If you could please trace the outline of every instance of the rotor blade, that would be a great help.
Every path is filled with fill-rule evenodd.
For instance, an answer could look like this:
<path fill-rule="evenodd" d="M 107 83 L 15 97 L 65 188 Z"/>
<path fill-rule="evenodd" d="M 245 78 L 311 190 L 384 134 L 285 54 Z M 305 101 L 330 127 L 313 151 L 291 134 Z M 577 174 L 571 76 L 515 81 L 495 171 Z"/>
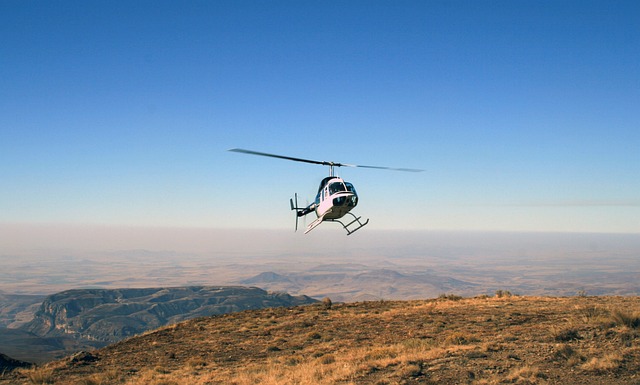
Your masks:
<path fill-rule="evenodd" d="M 348 164 L 335 162 L 319 161 L 306 159 L 273 154 L 237 148 L 233 148 L 228 151 L 246 154 L 256 155 L 276 158 L 295 161 L 329 166 L 342 167 L 354 167 L 376 169 L 381 169 L 394 171 L 413 172 L 421 172 L 425 170 L 419 169 L 401 168 L 397 168 L 374 166 Z"/>
<path fill-rule="evenodd" d="M 228 151 L 235 152 L 263 156 L 276 158 L 295 161 L 322 165 L 335 166 L 339 167 L 342 166 L 349 166 L 354 167 L 351 165 L 344 165 L 339 163 L 322 161 L 318 161 L 300 158 L 279 155 L 249 150 L 243 149 L 235 148 Z"/>
<path fill-rule="evenodd" d="M 348 166 L 355 167 L 363 168 L 378 169 L 389 170 L 393 171 L 412 172 L 422 172 L 425 170 L 421 169 L 401 168 L 382 167 L 378 166 L 355 165 L 354 165 L 350 165 Z"/>

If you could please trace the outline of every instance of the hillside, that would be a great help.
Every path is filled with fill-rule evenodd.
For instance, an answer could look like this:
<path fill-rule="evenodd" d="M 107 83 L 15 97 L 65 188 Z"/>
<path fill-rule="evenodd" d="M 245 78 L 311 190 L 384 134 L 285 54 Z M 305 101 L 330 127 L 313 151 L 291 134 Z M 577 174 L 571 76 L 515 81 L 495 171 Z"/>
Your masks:
<path fill-rule="evenodd" d="M 274 306 L 291 306 L 312 303 L 316 301 L 306 296 L 294 297 L 284 293 L 269 293 L 261 289 L 253 287 L 225 286 L 226 287 L 192 286 L 188 287 L 123 289 L 88 289 L 70 290 L 55 294 L 46 298 L 32 320 L 21 328 L 42 337 L 70 336 L 91 341 L 116 342 L 124 338 L 169 324 L 197 317 Z"/>
<path fill-rule="evenodd" d="M 255 287 L 225 286 L 189 286 L 185 287 L 122 289 L 83 289 L 69 290 L 46 297 L 30 322 L 25 323 L 17 329 L 0 328 L 0 353 L 25 361 L 39 363 L 62 357 L 74 352 L 96 348 L 166 325 L 193 318 L 266 307 L 291 306 L 314 303 L 314 299 L 304 296 L 292 296 L 285 293 L 271 293 Z"/>
<path fill-rule="evenodd" d="M 12 358 L 33 363 L 39 364 L 61 358 L 67 356 L 72 353 L 83 350 L 91 350 L 97 347 L 102 347 L 107 345 L 107 343 L 99 343 L 95 341 L 87 341 L 77 340 L 71 337 L 62 336 L 58 337 L 41 337 L 29 332 L 18 329 L 0 328 L 0 353 L 5 354 Z"/>
<path fill-rule="evenodd" d="M 378 301 L 335 305 L 319 304 L 289 308 L 262 309 L 194 319 L 121 341 L 99 350 L 81 354 L 34 369 L 18 369 L 1 377 L 0 384 L 32 384 L 36 383 L 77 384 L 179 385 L 186 384 L 412 384 L 640 384 L 640 297 L 516 297 L 505 295 L 464 299 L 452 295 L 430 300 L 404 301 Z"/>
<path fill-rule="evenodd" d="M 15 328 L 19 327 L 30 320 L 35 312 L 44 299 L 45 295 L 29 295 L 11 294 L 0 291 L 0 327 L 4 327 Z"/>
<path fill-rule="evenodd" d="M 30 367 L 32 364 L 18 360 L 12 358 L 7 356 L 4 354 L 0 353 L 0 373 L 18 368 L 25 367 Z"/>

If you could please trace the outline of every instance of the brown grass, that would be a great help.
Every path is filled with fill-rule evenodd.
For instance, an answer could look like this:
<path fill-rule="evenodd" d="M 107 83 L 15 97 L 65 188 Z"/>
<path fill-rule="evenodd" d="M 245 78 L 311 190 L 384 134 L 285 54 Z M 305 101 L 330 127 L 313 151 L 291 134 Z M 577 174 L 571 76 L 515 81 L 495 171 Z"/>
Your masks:
<path fill-rule="evenodd" d="M 16 372 L 6 379 L 0 378 L 0 384 L 33 384 L 26 373 L 39 373 L 43 380 L 58 384 L 94 385 L 111 383 L 129 385 L 248 384 L 434 384 L 447 383 L 490 384 L 510 383 L 519 384 L 606 384 L 631 383 L 640 369 L 640 333 L 632 328 L 633 316 L 640 307 L 640 298 L 606 297 L 543 298 L 510 296 L 484 298 L 441 298 L 424 301 L 381 301 L 352 304 L 333 304 L 329 309 L 325 304 L 287 309 L 267 309 L 192 320 L 142 335 L 95 352 L 96 362 L 79 364 L 63 360 L 33 371 Z M 626 315 L 620 316 L 605 309 L 628 309 Z"/>
<path fill-rule="evenodd" d="M 117 371 L 113 370 L 110 370 L 105 372 L 93 374 L 81 379 L 77 380 L 73 385 L 108 385 L 115 384 L 120 382 L 121 375 Z"/>
<path fill-rule="evenodd" d="M 582 369 L 589 372 L 595 372 L 600 373 L 614 370 L 619 368 L 623 360 L 622 354 L 618 353 L 608 353 L 601 357 L 594 357 L 589 360 L 581 366 Z"/>
<path fill-rule="evenodd" d="M 51 384 L 55 383 L 55 378 L 53 369 L 48 368 L 44 367 L 36 367 L 32 368 L 19 370 L 27 377 L 31 384 Z"/>
<path fill-rule="evenodd" d="M 535 367 L 525 366 L 517 367 L 513 369 L 505 376 L 505 380 L 510 383 L 521 384 L 546 384 L 545 375 L 540 372 L 539 368 Z"/>
<path fill-rule="evenodd" d="M 611 315 L 612 321 L 619 326 L 624 326 L 635 329 L 640 327 L 640 313 L 636 312 L 631 312 L 619 309 L 617 309 L 613 311 L 612 310 Z"/>

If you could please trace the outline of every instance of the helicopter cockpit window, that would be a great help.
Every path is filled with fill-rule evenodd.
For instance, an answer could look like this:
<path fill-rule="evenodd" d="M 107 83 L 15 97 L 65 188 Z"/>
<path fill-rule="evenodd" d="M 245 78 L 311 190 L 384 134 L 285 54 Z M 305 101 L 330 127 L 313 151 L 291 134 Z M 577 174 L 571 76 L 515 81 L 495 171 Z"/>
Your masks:
<path fill-rule="evenodd" d="M 345 182 L 345 183 L 347 190 L 348 191 L 353 193 L 356 194 L 355 188 L 351 183 Z"/>
<path fill-rule="evenodd" d="M 331 195 L 338 192 L 347 191 L 347 190 L 345 186 L 342 182 L 335 182 L 329 185 L 329 192 Z"/>

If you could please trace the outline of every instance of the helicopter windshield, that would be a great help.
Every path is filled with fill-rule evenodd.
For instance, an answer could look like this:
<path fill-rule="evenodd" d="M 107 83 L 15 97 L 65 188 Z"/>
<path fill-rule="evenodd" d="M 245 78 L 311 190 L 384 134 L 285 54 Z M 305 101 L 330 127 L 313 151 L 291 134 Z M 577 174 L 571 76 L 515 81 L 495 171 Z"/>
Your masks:
<path fill-rule="evenodd" d="M 353 193 L 357 195 L 356 190 L 355 192 L 355 187 L 350 183 L 349 182 L 345 182 L 345 183 L 347 190 L 348 191 Z"/>
<path fill-rule="evenodd" d="M 341 182 L 335 182 L 329 185 L 329 191 L 330 195 L 340 192 L 347 191 L 347 189 L 345 185 Z"/>

